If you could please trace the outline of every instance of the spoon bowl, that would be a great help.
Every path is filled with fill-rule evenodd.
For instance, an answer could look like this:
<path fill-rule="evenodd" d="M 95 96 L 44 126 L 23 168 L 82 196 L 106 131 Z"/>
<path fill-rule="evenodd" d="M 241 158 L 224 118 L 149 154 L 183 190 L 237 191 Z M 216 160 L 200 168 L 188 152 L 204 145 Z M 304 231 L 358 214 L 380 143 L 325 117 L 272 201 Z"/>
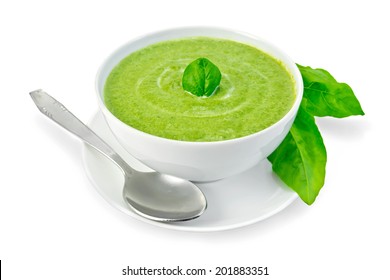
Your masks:
<path fill-rule="evenodd" d="M 139 214 L 150 219 L 169 222 L 170 221 L 181 221 L 190 220 L 199 217 L 205 209 L 206 201 L 204 196 L 194 184 L 189 181 L 172 176 L 155 172 L 148 173 L 137 173 L 131 176 L 125 175 L 125 182 L 123 190 L 123 197 L 128 204 L 132 206 L 133 210 Z M 198 204 L 202 205 L 201 210 Z"/>
<path fill-rule="evenodd" d="M 136 170 L 131 167 L 106 143 L 89 128 L 70 112 L 62 104 L 42 90 L 37 90 L 29 93 L 40 111 L 49 118 L 78 137 L 91 146 L 100 152 L 116 164 L 121 170 L 124 176 L 123 197 L 129 206 L 138 214 L 148 219 L 163 222 L 169 222 L 184 221 L 194 219 L 200 216 L 205 210 L 207 206 L 207 202 L 205 197 L 201 190 L 194 184 L 189 181 L 176 177 L 155 172 L 141 172 Z"/>

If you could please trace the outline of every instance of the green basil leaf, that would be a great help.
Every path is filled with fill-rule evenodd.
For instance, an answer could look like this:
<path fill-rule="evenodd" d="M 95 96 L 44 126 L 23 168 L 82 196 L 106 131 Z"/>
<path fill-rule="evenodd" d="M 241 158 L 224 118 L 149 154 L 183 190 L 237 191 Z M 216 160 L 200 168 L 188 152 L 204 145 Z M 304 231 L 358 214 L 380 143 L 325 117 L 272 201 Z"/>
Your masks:
<path fill-rule="evenodd" d="M 182 85 L 185 90 L 197 96 L 205 96 L 209 97 L 215 92 L 219 85 L 221 80 L 221 73 L 217 66 L 215 66 L 212 62 L 205 58 L 198 58 L 187 66 L 184 72 L 182 79 Z"/>
<path fill-rule="evenodd" d="M 353 115 L 364 115 L 364 113 L 359 102 L 350 86 L 344 83 L 337 82 L 330 73 L 323 69 L 313 69 L 310 67 L 306 67 L 299 65 L 297 65 L 301 73 L 304 84 L 304 92 L 303 101 L 301 105 L 305 107 L 306 111 L 312 115 L 321 117 L 326 116 L 341 118 L 347 117 Z"/>
<path fill-rule="evenodd" d="M 285 183 L 297 193 L 305 203 L 311 205 L 315 200 L 324 183 L 326 163 L 327 158 L 326 151 L 321 135 L 315 123 L 314 117 L 307 112 L 301 107 L 298 112 L 297 116 L 287 136 L 280 145 L 268 158 L 272 165 L 273 170 L 281 179 Z"/>

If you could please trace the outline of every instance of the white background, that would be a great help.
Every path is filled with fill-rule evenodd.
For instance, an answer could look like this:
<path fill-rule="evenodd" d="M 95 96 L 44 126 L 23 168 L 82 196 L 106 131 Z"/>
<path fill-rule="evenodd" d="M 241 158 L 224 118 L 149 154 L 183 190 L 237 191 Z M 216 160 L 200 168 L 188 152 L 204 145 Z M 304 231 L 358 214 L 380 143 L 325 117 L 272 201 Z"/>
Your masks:
<path fill-rule="evenodd" d="M 198 267 L 211 269 L 217 266 L 268 266 L 270 275 L 267 279 L 390 279 L 389 256 L 390 187 L 389 140 L 389 84 L 390 75 L 389 10 L 381 1 L 210 1 L 68 1 L 0 1 L 0 93 L 1 151 L 0 200 L 0 255 L 3 279 L 131 279 L 120 275 L 125 266 L 170 267 Z M 138 36 L 165 28 L 189 25 L 213 25 L 245 31 L 269 40 L 284 50 L 298 63 L 327 69 L 339 80 L 351 84 L 367 116 L 344 119 L 322 119 L 317 122 L 324 138 L 328 153 L 328 159 L 326 183 L 316 202 L 310 207 L 298 200 L 284 211 L 269 219 L 246 228 L 214 233 L 188 233 L 159 228 L 136 220 L 119 212 L 102 199 L 89 182 L 83 168 L 80 142 L 39 113 L 27 93 L 40 87 L 60 100 L 82 120 L 88 121 L 97 111 L 94 89 L 95 75 L 104 58 L 121 44 Z M 227 279 L 255 279 L 249 276 L 236 278 L 231 276 Z M 207 276 L 192 279 L 213 279 Z"/>

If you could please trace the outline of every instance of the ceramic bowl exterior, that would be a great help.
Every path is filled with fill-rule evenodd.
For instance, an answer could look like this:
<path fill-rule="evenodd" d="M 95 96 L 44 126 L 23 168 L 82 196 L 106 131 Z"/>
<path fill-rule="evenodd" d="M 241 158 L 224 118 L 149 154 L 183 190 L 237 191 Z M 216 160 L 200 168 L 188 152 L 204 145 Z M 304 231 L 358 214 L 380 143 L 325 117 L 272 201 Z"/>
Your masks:
<path fill-rule="evenodd" d="M 261 39 L 245 33 L 226 29 L 210 27 L 187 27 L 167 30 L 147 35 L 129 42 L 112 53 L 104 62 L 98 73 L 96 81 L 96 88 L 100 110 L 103 114 L 108 125 L 120 144 L 132 155 L 156 171 L 169 174 L 193 181 L 211 181 L 220 179 L 240 173 L 255 165 L 272 153 L 286 136 L 293 122 L 299 107 L 303 93 L 303 83 L 301 75 L 295 63 L 284 53 L 274 46 Z M 167 139 L 148 134 L 133 128 L 119 120 L 106 108 L 103 98 L 104 83 L 112 69 L 124 58 L 131 53 L 151 44 L 167 40 L 194 36 L 207 36 L 233 40 L 255 46 L 283 62 L 294 78 L 296 87 L 296 99 L 290 111 L 279 121 L 273 125 L 259 132 L 243 137 L 230 140 L 211 142 L 192 142 Z"/>

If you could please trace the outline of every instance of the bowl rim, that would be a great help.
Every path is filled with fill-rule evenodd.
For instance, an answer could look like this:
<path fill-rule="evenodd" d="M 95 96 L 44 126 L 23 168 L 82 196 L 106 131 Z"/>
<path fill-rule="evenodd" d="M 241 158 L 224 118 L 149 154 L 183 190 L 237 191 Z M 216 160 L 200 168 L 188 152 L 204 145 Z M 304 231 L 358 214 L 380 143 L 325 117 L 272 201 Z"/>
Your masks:
<path fill-rule="evenodd" d="M 288 122 L 289 119 L 294 118 L 298 110 L 303 97 L 303 79 L 299 70 L 295 63 L 283 50 L 259 36 L 253 35 L 249 33 L 234 29 L 214 26 L 185 26 L 163 29 L 145 34 L 134 38 L 126 42 L 115 49 L 108 55 L 99 68 L 95 80 L 95 92 L 97 96 L 99 108 L 103 111 L 103 115 L 107 114 L 134 133 L 146 137 L 156 140 L 177 145 L 185 145 L 208 146 L 228 144 L 245 141 L 263 135 L 279 126 L 283 123 Z M 104 94 L 100 92 L 99 82 L 103 71 L 111 60 L 122 50 L 140 41 L 170 33 L 175 32 L 191 31 L 193 32 L 202 30 L 227 32 L 231 34 L 240 36 L 257 41 L 278 53 L 281 57 L 274 57 L 276 56 L 256 46 L 252 46 L 257 48 L 283 63 L 284 67 L 289 71 L 295 83 L 296 93 L 296 97 L 292 106 L 288 112 L 278 121 L 262 130 L 251 134 L 235 138 L 225 140 L 209 141 L 191 141 L 171 139 L 151 134 L 137 129 L 125 123 L 118 118 L 105 106 L 104 100 Z M 175 39 L 190 37 L 202 36 L 200 35 L 188 35 L 179 37 Z M 249 45 L 250 43 L 237 41 L 238 42 Z M 159 40 L 156 42 L 162 42 L 166 40 Z M 104 90 L 104 80 L 102 91 Z M 206 35 L 203 37 L 212 37 Z M 123 56 L 121 60 L 127 57 Z M 132 54 L 130 51 L 127 55 Z M 234 40 L 227 38 L 227 40 Z M 225 38 L 223 36 L 219 38 Z"/>

